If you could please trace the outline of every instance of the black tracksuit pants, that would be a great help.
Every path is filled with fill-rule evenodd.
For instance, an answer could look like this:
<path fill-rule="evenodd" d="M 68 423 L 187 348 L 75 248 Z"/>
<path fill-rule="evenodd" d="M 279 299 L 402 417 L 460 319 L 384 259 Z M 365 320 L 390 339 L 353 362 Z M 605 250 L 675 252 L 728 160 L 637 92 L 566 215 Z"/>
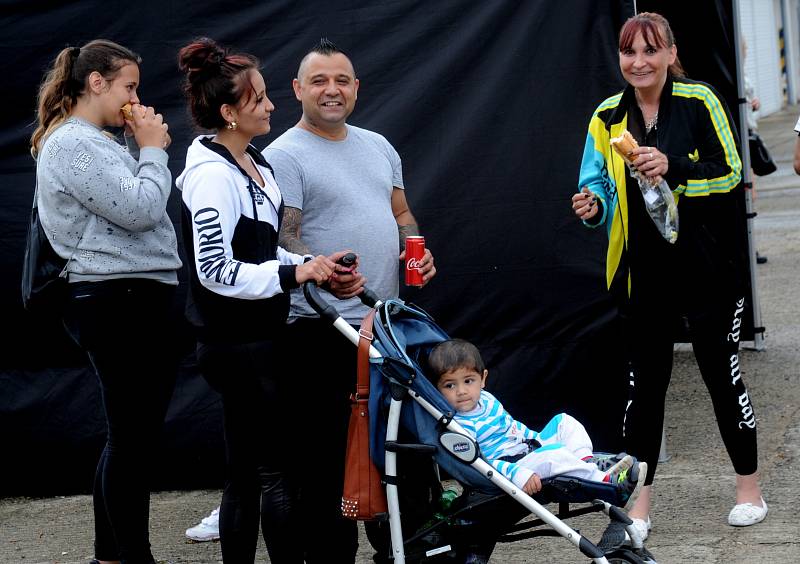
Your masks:
<path fill-rule="evenodd" d="M 739 361 L 739 331 L 744 299 L 729 298 L 695 306 L 683 316 L 676 315 L 675 311 L 659 311 L 658 304 L 639 302 L 627 317 L 628 327 L 627 336 L 633 379 L 632 402 L 627 410 L 625 426 L 627 452 L 648 463 L 647 485 L 652 483 L 659 456 L 664 420 L 665 398 L 671 375 L 673 356 L 674 325 L 682 320 L 687 323 L 694 353 L 703 379 L 711 398 L 720 433 L 736 473 L 744 476 L 757 471 L 757 437 L 755 416 L 748 392 L 743 381 Z"/>

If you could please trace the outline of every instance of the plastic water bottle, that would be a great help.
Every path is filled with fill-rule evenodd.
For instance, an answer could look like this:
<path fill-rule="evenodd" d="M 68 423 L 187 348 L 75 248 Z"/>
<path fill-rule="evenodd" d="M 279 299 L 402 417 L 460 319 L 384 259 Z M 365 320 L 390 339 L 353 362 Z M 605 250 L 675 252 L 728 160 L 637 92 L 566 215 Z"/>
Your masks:
<path fill-rule="evenodd" d="M 461 495 L 456 491 L 452 489 L 447 489 L 442 492 L 439 502 L 442 510 L 448 510 L 456 499 Z"/>
<path fill-rule="evenodd" d="M 654 184 L 652 180 L 646 177 L 631 166 L 631 172 L 638 182 L 648 214 L 664 239 L 674 244 L 678 236 L 678 210 L 671 190 L 666 181 L 662 179 L 658 184 Z"/>

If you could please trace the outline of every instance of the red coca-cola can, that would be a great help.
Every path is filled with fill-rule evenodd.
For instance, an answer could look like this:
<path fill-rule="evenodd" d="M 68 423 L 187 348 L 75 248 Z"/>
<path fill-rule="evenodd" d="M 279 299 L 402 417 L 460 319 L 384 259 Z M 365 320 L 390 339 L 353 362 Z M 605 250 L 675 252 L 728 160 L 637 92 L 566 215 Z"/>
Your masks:
<path fill-rule="evenodd" d="M 406 286 L 423 286 L 423 276 L 420 270 L 420 266 L 425 253 L 425 240 L 423 236 L 407 236 L 405 242 L 406 258 L 405 281 Z"/>

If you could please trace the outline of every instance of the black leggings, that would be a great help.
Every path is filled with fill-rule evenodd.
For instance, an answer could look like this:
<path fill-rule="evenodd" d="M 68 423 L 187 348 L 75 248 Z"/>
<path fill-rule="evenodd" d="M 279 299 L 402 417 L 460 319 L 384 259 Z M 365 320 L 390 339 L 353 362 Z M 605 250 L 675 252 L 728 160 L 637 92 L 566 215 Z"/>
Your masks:
<path fill-rule="evenodd" d="M 753 474 L 757 469 L 757 435 L 755 415 L 742 376 L 739 363 L 739 328 L 745 299 L 736 299 L 721 305 L 710 304 L 702 311 L 691 312 L 686 317 L 693 348 L 702 377 L 710 395 L 721 436 L 736 473 L 742 475 Z M 659 456 L 664 418 L 665 398 L 671 375 L 673 356 L 673 324 L 666 320 L 668 316 L 641 307 L 629 320 L 628 338 L 634 381 L 632 401 L 627 411 L 625 429 L 626 443 L 629 453 L 648 463 L 647 485 L 652 483 Z"/>
<path fill-rule="evenodd" d="M 313 445 L 308 437 L 297 431 L 301 413 L 291 413 L 291 402 L 282 388 L 281 380 L 284 375 L 277 363 L 282 352 L 271 340 L 246 344 L 198 344 L 197 355 L 200 368 L 208 383 L 222 395 L 226 452 L 226 477 L 220 512 L 220 531 L 223 562 L 235 564 L 253 562 L 256 554 L 259 523 L 272 563 L 303 563 L 303 552 L 297 508 L 297 478 L 288 446 L 295 442 Z M 328 465 L 323 458 L 317 462 L 322 469 Z M 314 393 L 313 385 L 305 393 Z M 296 404 L 303 404 L 300 397 Z"/>
<path fill-rule="evenodd" d="M 149 540 L 149 475 L 155 465 L 154 454 L 175 382 L 178 356 L 170 323 L 170 309 L 175 287 L 154 281 L 139 279 L 119 279 L 101 282 L 71 283 L 64 314 L 64 324 L 72 338 L 87 352 L 99 379 L 108 431 L 106 444 L 97 467 L 93 491 L 95 526 L 95 558 L 102 560 L 121 560 L 128 564 L 153 563 Z"/>
<path fill-rule="evenodd" d="M 357 348 L 326 320 L 302 318 L 287 326 L 284 358 L 290 359 L 284 371 L 291 376 L 292 393 L 298 404 L 301 397 L 304 411 L 301 416 L 295 415 L 293 421 L 303 440 L 296 443 L 300 448 L 294 457 L 300 462 L 301 490 L 301 507 L 304 523 L 314 523 L 315 534 L 306 536 L 305 559 L 309 564 L 354 563 L 358 546 L 357 522 L 342 517 L 341 508 L 345 456 L 350 409 L 349 396 L 355 389 Z"/>

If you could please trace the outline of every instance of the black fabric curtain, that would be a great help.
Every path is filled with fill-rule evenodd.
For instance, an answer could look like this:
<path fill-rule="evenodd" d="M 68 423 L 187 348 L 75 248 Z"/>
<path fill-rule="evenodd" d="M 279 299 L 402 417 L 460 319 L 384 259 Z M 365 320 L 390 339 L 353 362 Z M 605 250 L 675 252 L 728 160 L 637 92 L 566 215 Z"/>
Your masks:
<path fill-rule="evenodd" d="M 186 148 L 195 134 L 189 121 L 176 62 L 178 48 L 201 34 L 260 57 L 270 97 L 276 106 L 270 136 L 255 140 L 259 149 L 297 122 L 301 109 L 290 88 L 300 58 L 324 35 L 350 54 L 361 82 L 357 107 L 349 122 L 382 133 L 402 156 L 409 203 L 435 256 L 439 275 L 425 289 L 404 291 L 403 297 L 427 309 L 448 333 L 478 343 L 490 369 L 489 387 L 517 417 L 536 427 L 561 410 L 582 418 L 600 449 L 618 450 L 627 384 L 615 311 L 604 287 L 605 233 L 583 228 L 570 211 L 589 117 L 598 103 L 622 87 L 616 49 L 618 28 L 633 12 L 633 0 L 500 1 L 492 2 L 402 0 L 326 2 L 142 2 L 134 5 L 103 2 L 6 2 L 0 19 L 4 31 L 0 45 L 8 55 L 0 63 L 5 80 L 0 129 L 0 166 L 6 203 L 0 209 L 2 231 L 0 297 L 8 328 L 0 368 L 0 439 L 6 460 L 0 467 L 0 493 L 61 493 L 88 489 L 105 426 L 94 374 L 55 320 L 34 319 L 21 309 L 19 286 L 25 228 L 34 188 L 34 164 L 26 149 L 35 109 L 36 89 L 46 67 L 61 48 L 105 36 L 143 55 L 141 99 L 165 115 L 171 131 L 170 166 L 175 177 L 182 169 Z M 192 335 L 185 329 L 174 341 L 186 354 L 155 466 L 159 487 L 219 486 L 223 460 L 220 403 L 195 370 Z M 727 61 L 729 44 L 709 38 L 702 54 L 680 49 L 686 67 L 701 58 L 708 69 L 727 68 L 731 84 L 708 77 L 723 93 L 736 80 Z M 692 40 L 688 17 L 668 13 L 669 2 L 651 3 L 670 17 L 679 42 Z M 709 28 L 729 26 L 730 9 L 721 9 L 704 20 Z M 173 193 L 169 213 L 178 222 L 179 201 Z M 174 315 L 182 317 L 182 294 Z"/>

